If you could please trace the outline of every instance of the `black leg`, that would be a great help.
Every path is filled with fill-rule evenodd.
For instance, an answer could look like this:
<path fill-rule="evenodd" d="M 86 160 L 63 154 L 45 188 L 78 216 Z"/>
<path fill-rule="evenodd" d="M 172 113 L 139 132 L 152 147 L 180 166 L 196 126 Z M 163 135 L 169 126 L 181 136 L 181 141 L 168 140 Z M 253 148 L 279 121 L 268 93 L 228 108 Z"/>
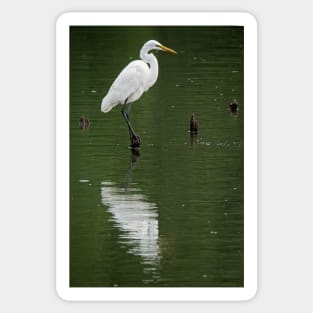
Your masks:
<path fill-rule="evenodd" d="M 131 148 L 138 149 L 140 145 L 140 138 L 135 132 L 131 125 L 129 116 L 130 114 L 130 104 L 127 103 L 127 98 L 122 108 L 122 114 L 127 124 L 129 131 L 131 146 Z"/>

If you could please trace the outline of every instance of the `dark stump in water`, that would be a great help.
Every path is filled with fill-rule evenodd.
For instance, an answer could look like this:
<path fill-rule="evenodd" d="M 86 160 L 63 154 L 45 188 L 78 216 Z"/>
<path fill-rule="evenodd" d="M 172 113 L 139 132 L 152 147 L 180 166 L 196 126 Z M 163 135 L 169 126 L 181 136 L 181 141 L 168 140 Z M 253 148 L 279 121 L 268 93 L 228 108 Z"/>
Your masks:
<path fill-rule="evenodd" d="M 193 113 L 190 120 L 190 126 L 189 130 L 191 135 L 194 135 L 198 133 L 198 123 L 195 118 L 195 116 Z"/>
<path fill-rule="evenodd" d="M 136 165 L 134 164 L 138 163 L 140 157 L 140 153 L 139 149 L 131 149 L 131 166 Z"/>
<path fill-rule="evenodd" d="M 136 135 L 131 135 L 130 140 L 130 144 L 131 142 L 130 148 L 135 150 L 139 150 L 141 141 L 140 138 L 140 136 Z"/>
<path fill-rule="evenodd" d="M 89 128 L 90 124 L 91 124 L 89 119 L 84 116 L 81 116 L 80 119 L 80 128 L 82 129 Z"/>
<path fill-rule="evenodd" d="M 232 113 L 237 113 L 239 109 L 239 105 L 236 99 L 235 99 L 229 104 L 229 108 Z"/>

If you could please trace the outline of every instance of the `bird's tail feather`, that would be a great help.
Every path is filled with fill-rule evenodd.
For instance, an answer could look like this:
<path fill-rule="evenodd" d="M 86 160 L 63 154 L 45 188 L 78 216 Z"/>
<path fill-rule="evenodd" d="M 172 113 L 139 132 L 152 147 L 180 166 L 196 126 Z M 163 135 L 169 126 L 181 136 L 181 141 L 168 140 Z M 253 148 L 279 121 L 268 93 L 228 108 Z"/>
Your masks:
<path fill-rule="evenodd" d="M 107 96 L 103 98 L 101 105 L 101 110 L 103 113 L 107 113 L 114 107 L 119 103 L 113 103 L 115 102 L 111 101 L 110 97 Z"/>

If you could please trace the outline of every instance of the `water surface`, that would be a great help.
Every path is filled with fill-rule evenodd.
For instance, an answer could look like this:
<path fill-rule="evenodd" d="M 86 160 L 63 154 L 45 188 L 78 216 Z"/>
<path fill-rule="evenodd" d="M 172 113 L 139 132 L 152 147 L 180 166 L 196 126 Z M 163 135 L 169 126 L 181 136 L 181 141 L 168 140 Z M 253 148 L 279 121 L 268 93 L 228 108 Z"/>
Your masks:
<path fill-rule="evenodd" d="M 230 287 L 243 286 L 243 118 L 243 28 L 239 27 L 72 27 L 70 33 L 70 287 L 129 287 L 133 286 L 202 287 Z M 100 113 L 100 103 L 115 77 L 130 61 L 139 57 L 139 51 L 143 43 L 150 39 L 155 39 L 177 51 L 178 55 L 156 53 L 159 63 L 159 77 L 157 83 L 137 102 L 132 105 L 131 118 L 134 129 L 140 134 L 142 143 L 138 154 L 128 149 L 129 141 L 127 128 L 118 106 L 107 114 Z M 193 112 L 199 123 L 199 134 L 191 138 L 188 130 L 190 117 Z M 239 111 L 236 115 L 229 112 L 228 105 L 235 97 L 239 103 Z M 88 117 L 91 123 L 89 127 L 81 129 L 79 121 L 82 115 Z"/>

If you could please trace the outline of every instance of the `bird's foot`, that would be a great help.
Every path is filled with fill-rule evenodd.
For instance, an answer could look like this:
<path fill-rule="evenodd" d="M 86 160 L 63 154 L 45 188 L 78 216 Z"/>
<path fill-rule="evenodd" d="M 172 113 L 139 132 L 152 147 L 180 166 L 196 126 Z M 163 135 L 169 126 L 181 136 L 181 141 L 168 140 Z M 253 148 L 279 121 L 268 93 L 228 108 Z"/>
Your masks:
<path fill-rule="evenodd" d="M 131 138 L 131 144 L 130 148 L 133 149 L 139 149 L 140 145 L 141 142 L 140 137 L 139 135 L 132 135 Z"/>

